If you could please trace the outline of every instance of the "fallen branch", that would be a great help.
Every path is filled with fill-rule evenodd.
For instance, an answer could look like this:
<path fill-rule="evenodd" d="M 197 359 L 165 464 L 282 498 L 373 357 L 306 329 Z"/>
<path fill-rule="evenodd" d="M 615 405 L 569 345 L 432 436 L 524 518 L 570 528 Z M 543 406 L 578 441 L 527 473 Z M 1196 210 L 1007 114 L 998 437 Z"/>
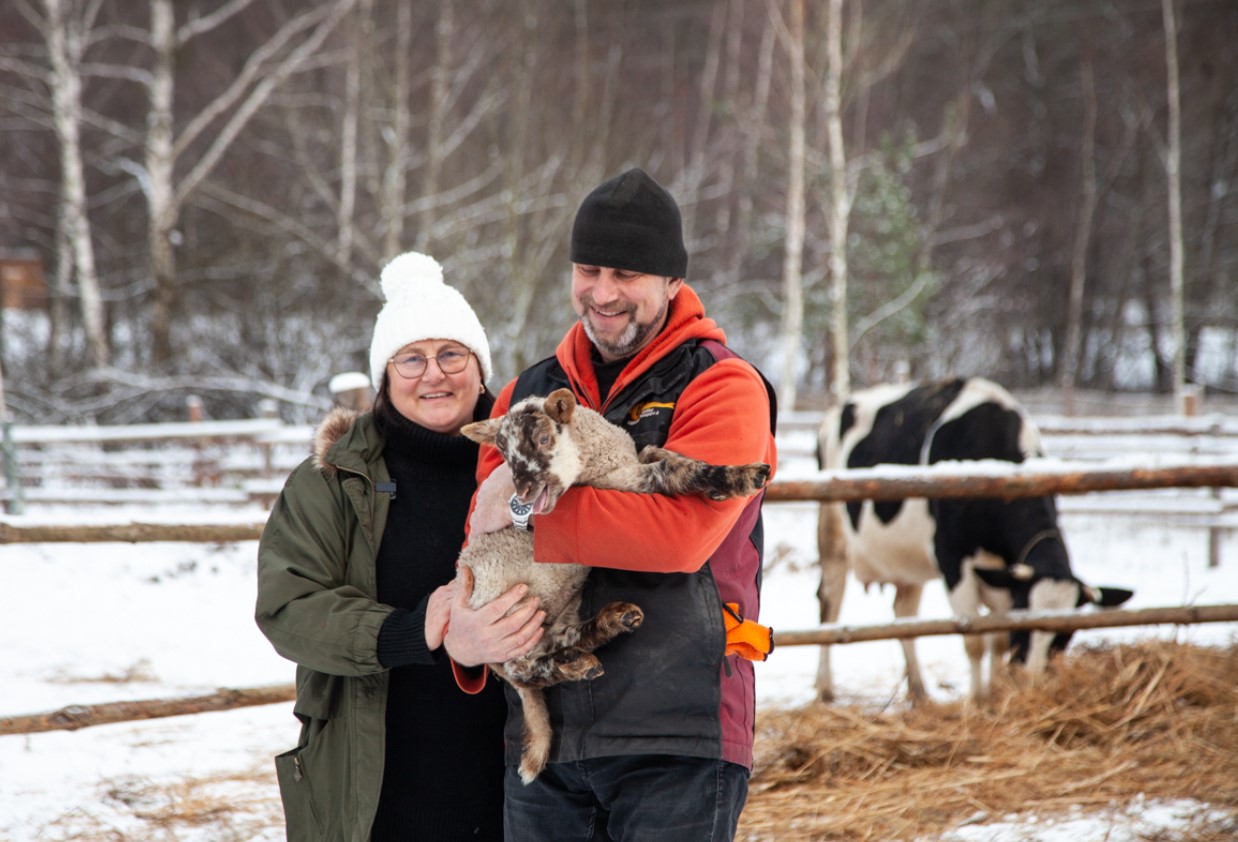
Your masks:
<path fill-rule="evenodd" d="M 295 699 L 295 687 L 292 683 L 262 687 L 237 689 L 222 688 L 209 695 L 166 699 L 139 700 L 88 705 L 71 705 L 56 711 L 36 714 L 0 717 L 0 736 L 74 729 L 122 722 L 229 710 L 244 707 L 286 702 Z"/>
<path fill-rule="evenodd" d="M 862 626 L 826 625 L 814 629 L 774 632 L 775 646 L 837 644 L 955 634 L 977 634 L 995 632 L 1039 630 L 1058 632 L 1086 629 L 1163 624 L 1186 625 L 1213 622 L 1238 622 L 1238 604 L 1107 610 L 1082 612 L 1015 612 L 1002 616 L 990 615 L 973 619 L 957 618 L 942 620 L 898 620 L 887 624 Z"/>

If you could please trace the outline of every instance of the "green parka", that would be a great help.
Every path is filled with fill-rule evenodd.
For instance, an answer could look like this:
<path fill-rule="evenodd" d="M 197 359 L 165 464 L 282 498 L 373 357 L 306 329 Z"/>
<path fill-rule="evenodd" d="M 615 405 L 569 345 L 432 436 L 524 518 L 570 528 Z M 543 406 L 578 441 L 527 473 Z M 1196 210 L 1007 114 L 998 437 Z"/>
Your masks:
<path fill-rule="evenodd" d="M 389 511 L 389 494 L 375 490 L 390 480 L 372 415 L 336 410 L 325 420 L 315 436 L 314 455 L 293 471 L 272 511 L 259 544 L 256 623 L 281 655 L 297 663 L 295 716 L 303 723 L 296 748 L 276 757 L 277 774 L 285 810 L 288 840 L 368 840 L 379 800 L 384 767 L 385 715 L 388 675 L 377 659 L 377 636 L 392 608 L 377 602 L 376 556 Z"/>

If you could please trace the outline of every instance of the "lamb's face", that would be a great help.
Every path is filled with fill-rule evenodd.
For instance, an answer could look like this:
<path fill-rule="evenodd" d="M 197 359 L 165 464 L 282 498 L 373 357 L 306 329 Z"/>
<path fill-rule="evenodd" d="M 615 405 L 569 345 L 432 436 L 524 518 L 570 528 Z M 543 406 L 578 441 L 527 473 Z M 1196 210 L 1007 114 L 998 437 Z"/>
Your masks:
<path fill-rule="evenodd" d="M 557 421 L 545 412 L 543 399 L 531 398 L 516 405 L 504 417 L 495 437 L 495 444 L 511 469 L 517 494 L 522 502 L 534 504 L 533 512 L 539 514 L 551 511 L 559 498 L 571 485 L 579 474 L 580 466 L 579 454 L 568 423 Z"/>

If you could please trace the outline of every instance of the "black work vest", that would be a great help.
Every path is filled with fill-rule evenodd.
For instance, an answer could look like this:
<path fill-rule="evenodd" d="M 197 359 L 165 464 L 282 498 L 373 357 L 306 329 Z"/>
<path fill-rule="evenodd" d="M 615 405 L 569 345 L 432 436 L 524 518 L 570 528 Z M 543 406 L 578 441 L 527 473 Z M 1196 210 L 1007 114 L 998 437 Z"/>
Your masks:
<path fill-rule="evenodd" d="M 562 762 L 594 757 L 639 754 L 670 754 L 709 758 L 723 758 L 721 708 L 723 693 L 752 700 L 752 663 L 740 660 L 722 669 L 726 638 L 718 586 L 708 561 L 696 573 L 656 573 L 594 568 L 584 587 L 580 616 L 587 619 L 611 601 L 630 601 L 642 607 L 647 618 L 639 631 L 618 637 L 597 651 L 606 673 L 595 680 L 564 683 L 546 690 L 554 734 L 550 762 Z M 676 404 L 687 385 L 720 359 L 737 356 L 720 342 L 691 340 L 670 352 L 610 400 L 603 415 L 632 435 L 638 451 L 648 445 L 665 445 Z M 510 404 L 531 396 L 543 396 L 566 386 L 579 394 L 555 357 L 537 363 L 517 378 Z M 523 728 L 521 708 L 509 686 L 509 714 L 505 730 L 508 763 L 519 763 Z M 748 536 L 760 557 L 763 549 L 763 525 L 758 512 Z M 776 409 L 773 388 L 765 381 L 773 431 Z M 754 585 L 759 588 L 759 564 Z"/>

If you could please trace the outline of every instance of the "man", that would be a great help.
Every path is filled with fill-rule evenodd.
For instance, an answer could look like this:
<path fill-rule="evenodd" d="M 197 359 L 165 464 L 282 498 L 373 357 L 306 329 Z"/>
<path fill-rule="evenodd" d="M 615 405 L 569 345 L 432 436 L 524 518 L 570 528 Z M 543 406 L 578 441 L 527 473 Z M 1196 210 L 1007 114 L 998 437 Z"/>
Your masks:
<path fill-rule="evenodd" d="M 673 498 L 576 487 L 549 514 L 522 514 L 514 499 L 510 476 L 496 450 L 483 447 L 471 530 L 488 533 L 516 522 L 533 531 L 538 563 L 574 562 L 592 566 L 580 615 L 590 616 L 609 601 L 637 603 L 646 614 L 642 627 L 598 650 L 606 673 L 594 680 L 561 684 L 547 691 L 555 739 L 548 767 L 526 787 L 516 773 L 521 744 L 521 707 L 509 697 L 505 829 L 508 838 L 522 840 L 732 840 L 747 793 L 753 739 L 754 677 L 750 661 L 728 655 L 723 604 L 736 603 L 741 617 L 758 616 L 762 542 L 760 497 L 718 502 L 696 497 Z M 716 464 L 775 463 L 773 392 L 758 371 L 725 347 L 725 337 L 684 279 L 687 266 L 679 208 L 669 192 L 638 168 L 604 182 L 583 200 L 571 231 L 572 303 L 580 321 L 569 330 L 553 356 L 533 366 L 502 390 L 492 414 L 500 415 L 521 398 L 569 386 L 581 402 L 626 428 L 640 448 L 651 443 Z"/>

